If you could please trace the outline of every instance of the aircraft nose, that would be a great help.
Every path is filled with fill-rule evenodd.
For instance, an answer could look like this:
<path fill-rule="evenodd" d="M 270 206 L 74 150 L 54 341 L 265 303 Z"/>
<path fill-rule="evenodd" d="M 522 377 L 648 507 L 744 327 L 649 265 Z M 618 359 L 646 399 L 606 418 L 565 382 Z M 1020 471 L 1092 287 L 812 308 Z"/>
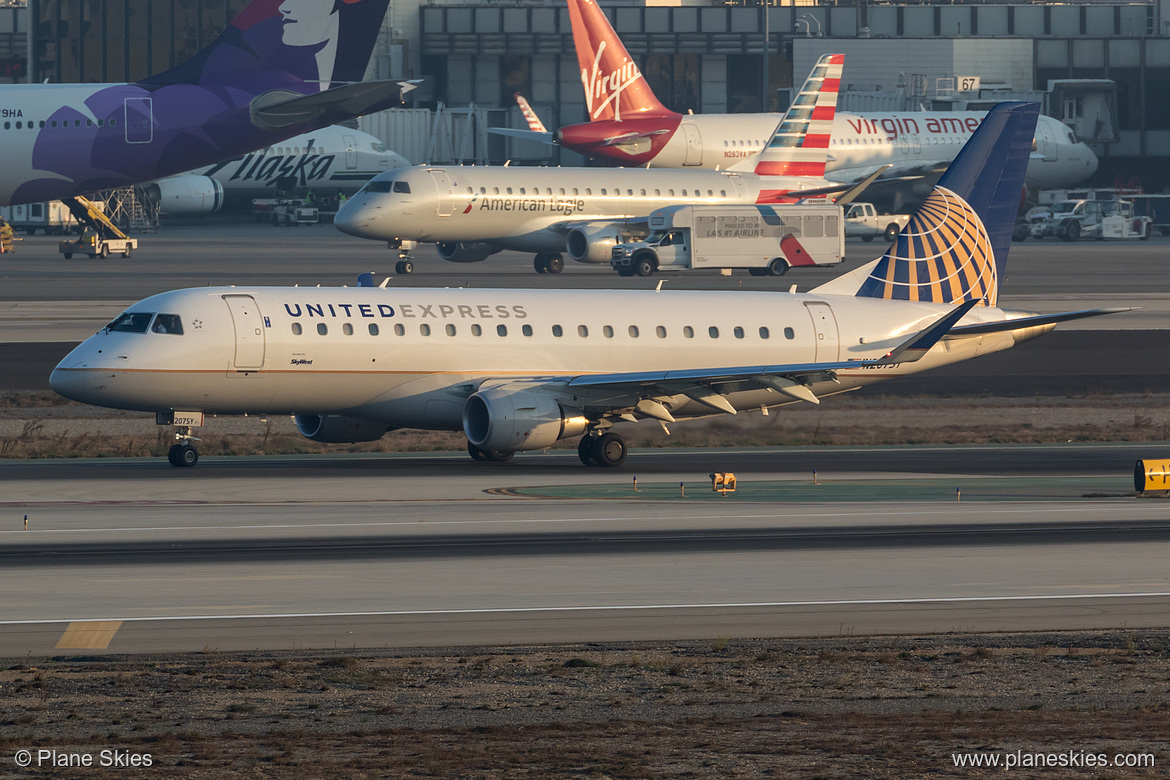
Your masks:
<path fill-rule="evenodd" d="M 343 233 L 363 238 L 378 238 L 371 233 L 372 221 L 372 213 L 374 209 L 363 196 L 355 196 L 344 203 L 337 213 L 334 219 L 334 226 Z"/>
<path fill-rule="evenodd" d="M 1087 160 L 1088 172 L 1090 176 L 1096 172 L 1099 166 L 1099 159 L 1091 149 L 1087 145 L 1083 145 L 1084 147 Z"/>
<path fill-rule="evenodd" d="M 71 400 L 83 402 L 88 402 L 88 387 L 89 383 L 86 379 L 86 372 L 78 370 L 71 370 L 65 367 L 67 357 L 52 370 L 49 380 L 50 388 L 58 394 Z"/>

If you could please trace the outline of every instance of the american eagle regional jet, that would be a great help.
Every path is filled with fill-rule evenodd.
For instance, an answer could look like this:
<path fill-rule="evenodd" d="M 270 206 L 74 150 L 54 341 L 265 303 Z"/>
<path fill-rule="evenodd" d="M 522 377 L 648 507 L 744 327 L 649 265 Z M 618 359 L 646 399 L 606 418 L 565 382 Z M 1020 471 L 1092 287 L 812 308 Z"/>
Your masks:
<path fill-rule="evenodd" d="M 722 169 L 756 153 L 782 116 L 774 113 L 682 115 L 661 105 L 596 0 L 567 0 L 589 121 L 563 127 L 554 133 L 547 131 L 525 101 L 520 107 L 530 129 L 491 128 L 494 133 L 560 146 L 619 165 L 656 167 Z M 878 186 L 905 201 L 917 201 L 952 160 L 985 115 L 979 111 L 854 113 L 837 111 L 833 122 L 825 177 L 834 182 L 855 182 L 882 168 L 882 179 L 898 179 Z M 1057 119 L 1040 115 L 1024 182 L 1030 190 L 1065 188 L 1079 184 L 1095 172 L 1099 164 L 1094 152 Z"/>
<path fill-rule="evenodd" d="M 338 212 L 334 225 L 347 234 L 384 241 L 404 252 L 397 273 L 409 273 L 412 267 L 407 255 L 417 242 L 437 242 L 440 256 L 452 262 L 478 262 L 503 249 L 535 252 L 534 267 L 540 273 L 559 273 L 563 268 L 562 250 L 581 263 L 609 263 L 612 247 L 627 236 L 646 236 L 648 214 L 659 207 L 681 204 L 774 204 L 847 189 L 822 178 L 844 57 L 826 54 L 818 61 L 792 107 L 771 134 L 768 147 L 724 171 L 573 168 L 455 167 L 420 166 L 392 171 L 377 176 Z"/>
<path fill-rule="evenodd" d="M 209 46 L 178 67 L 135 83 L 0 85 L 0 135 L 4 152 L 0 175 L 0 206 L 70 198 L 99 190 L 143 183 L 231 159 L 297 135 L 366 113 L 398 105 L 402 94 L 414 87 L 408 82 L 361 82 L 389 0 L 349 0 L 333 3 L 299 3 L 253 0 Z"/>
<path fill-rule="evenodd" d="M 619 466 L 628 452 L 616 425 L 650 419 L 665 425 L 689 418 L 749 412 L 797 402 L 818 403 L 826 396 L 1012 347 L 1052 329 L 1057 322 L 1109 312 L 1102 310 L 1036 315 L 997 308 L 998 282 L 1004 271 L 1038 105 L 1004 103 L 993 110 L 884 256 L 809 293 L 669 291 L 376 288 L 367 277 L 359 288 L 219 287 L 161 293 L 137 303 L 66 356 L 51 374 L 51 387 L 68 398 L 100 406 L 156 412 L 160 424 L 179 426 L 169 460 L 176 466 L 192 466 L 199 459 L 190 435 L 206 414 L 292 413 L 303 436 L 322 442 L 374 441 L 395 427 L 464 431 L 473 459 L 500 461 L 577 436 L 579 457 L 588 466 Z"/>

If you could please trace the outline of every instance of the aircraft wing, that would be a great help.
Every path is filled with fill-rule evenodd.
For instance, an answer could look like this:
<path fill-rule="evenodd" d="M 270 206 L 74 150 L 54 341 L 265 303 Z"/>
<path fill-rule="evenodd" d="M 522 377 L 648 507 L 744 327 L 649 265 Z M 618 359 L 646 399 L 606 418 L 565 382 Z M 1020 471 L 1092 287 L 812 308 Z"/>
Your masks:
<path fill-rule="evenodd" d="M 589 407 L 632 408 L 626 415 L 637 413 L 669 422 L 674 420 L 658 398 L 682 395 L 718 411 L 734 414 L 735 410 L 723 394 L 740 390 L 770 388 L 793 399 L 818 404 L 819 400 L 808 387 L 812 382 L 835 381 L 837 371 L 913 362 L 922 358 L 978 301 L 967 301 L 955 307 L 881 357 L 874 359 L 795 364 L 762 365 L 585 375 L 544 380 L 541 387 L 547 391 L 573 394 L 575 404 Z"/>
<path fill-rule="evenodd" d="M 285 90 L 271 90 L 256 97 L 250 105 L 251 120 L 257 126 L 267 130 L 276 130 L 319 119 L 329 120 L 335 116 L 340 121 L 388 107 L 401 101 L 401 97 L 418 86 L 416 81 L 402 81 L 384 80 L 349 84 L 308 95 L 303 95 Z"/>

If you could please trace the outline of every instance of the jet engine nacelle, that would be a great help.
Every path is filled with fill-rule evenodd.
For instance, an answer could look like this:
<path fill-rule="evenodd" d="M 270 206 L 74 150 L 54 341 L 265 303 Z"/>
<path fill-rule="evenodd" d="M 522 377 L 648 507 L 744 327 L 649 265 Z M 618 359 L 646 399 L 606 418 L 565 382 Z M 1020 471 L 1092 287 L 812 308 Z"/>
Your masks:
<path fill-rule="evenodd" d="M 588 422 L 579 410 L 563 407 L 550 396 L 535 392 L 497 387 L 475 393 L 468 398 L 463 408 L 463 423 L 464 431 L 470 443 L 483 450 L 509 452 L 540 449 L 550 446 L 559 440 L 584 433 Z"/>
<path fill-rule="evenodd" d="M 186 174 L 156 181 L 146 186 L 148 196 L 159 205 L 162 213 L 172 216 L 209 214 L 217 212 L 222 206 L 224 201 L 224 187 L 217 181 L 209 177 L 195 174 Z"/>
<path fill-rule="evenodd" d="M 626 222 L 601 222 L 574 228 L 568 232 L 566 239 L 566 251 L 572 259 L 579 262 L 601 264 L 610 262 L 612 255 L 612 248 L 618 244 L 644 237 L 649 233 L 644 227 L 638 231 Z"/>
<path fill-rule="evenodd" d="M 294 419 L 297 429 L 304 437 L 312 441 L 323 443 L 350 443 L 376 441 L 389 431 L 388 425 L 339 415 L 297 414 Z"/>
<path fill-rule="evenodd" d="M 501 250 L 490 245 L 482 243 L 448 242 L 438 242 L 437 247 L 438 253 L 443 260 L 459 263 L 472 263 L 484 261 L 487 257 Z"/>

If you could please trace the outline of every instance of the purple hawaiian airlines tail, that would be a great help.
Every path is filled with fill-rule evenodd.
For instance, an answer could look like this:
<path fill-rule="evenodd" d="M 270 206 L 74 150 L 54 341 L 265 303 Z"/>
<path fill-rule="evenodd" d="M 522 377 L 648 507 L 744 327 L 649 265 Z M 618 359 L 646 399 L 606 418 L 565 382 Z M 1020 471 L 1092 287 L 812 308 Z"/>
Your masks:
<path fill-rule="evenodd" d="M 283 86 L 298 82 L 317 83 L 322 91 L 332 86 L 361 81 L 365 73 L 389 0 L 328 0 L 312 2 L 289 0 L 253 0 L 212 43 L 190 60 L 168 71 L 142 80 L 142 84 L 239 84 Z"/>

